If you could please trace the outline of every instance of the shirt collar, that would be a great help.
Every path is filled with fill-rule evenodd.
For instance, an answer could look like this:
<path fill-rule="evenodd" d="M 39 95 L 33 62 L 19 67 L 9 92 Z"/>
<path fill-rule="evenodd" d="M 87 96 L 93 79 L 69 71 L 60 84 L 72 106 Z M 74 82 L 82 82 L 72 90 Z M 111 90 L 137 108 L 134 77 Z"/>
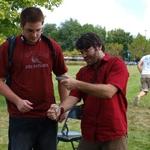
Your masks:
<path fill-rule="evenodd" d="M 103 62 L 107 62 L 111 57 L 110 54 L 106 53 L 105 54 L 105 55 L 101 61 Z"/>

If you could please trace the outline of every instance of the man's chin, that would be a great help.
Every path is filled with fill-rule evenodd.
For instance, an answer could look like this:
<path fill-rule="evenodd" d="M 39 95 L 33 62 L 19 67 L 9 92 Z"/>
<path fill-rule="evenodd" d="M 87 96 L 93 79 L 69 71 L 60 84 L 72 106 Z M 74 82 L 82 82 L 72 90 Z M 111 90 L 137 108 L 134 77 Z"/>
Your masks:
<path fill-rule="evenodd" d="M 39 40 L 28 40 L 28 43 L 32 45 L 33 44 L 34 44 Z"/>
<path fill-rule="evenodd" d="M 93 66 L 97 64 L 97 62 L 86 62 L 88 66 Z"/>
<path fill-rule="evenodd" d="M 95 64 L 96 63 L 88 63 L 86 62 L 88 66 L 91 66 Z"/>

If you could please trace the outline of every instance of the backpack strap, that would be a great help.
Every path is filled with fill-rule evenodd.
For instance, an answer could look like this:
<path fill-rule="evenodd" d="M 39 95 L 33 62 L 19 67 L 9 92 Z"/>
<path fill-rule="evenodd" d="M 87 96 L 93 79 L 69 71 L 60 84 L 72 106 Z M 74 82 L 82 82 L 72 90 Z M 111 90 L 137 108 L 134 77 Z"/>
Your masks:
<path fill-rule="evenodd" d="M 6 84 L 9 85 L 11 84 L 11 67 L 13 62 L 12 61 L 13 54 L 15 46 L 16 38 L 15 36 L 12 36 L 7 38 L 8 44 L 8 50 L 7 48 L 8 54 L 8 70 L 6 78 Z"/>
<path fill-rule="evenodd" d="M 50 50 L 51 50 L 52 54 L 53 61 L 54 61 L 56 56 L 56 52 L 53 46 L 51 39 L 42 34 L 41 37 L 48 45 Z"/>
<path fill-rule="evenodd" d="M 48 45 L 50 52 L 51 50 L 52 60 L 52 68 L 55 68 L 55 64 L 56 58 L 55 60 L 56 56 L 56 52 L 52 43 L 51 39 L 42 34 L 41 37 Z"/>

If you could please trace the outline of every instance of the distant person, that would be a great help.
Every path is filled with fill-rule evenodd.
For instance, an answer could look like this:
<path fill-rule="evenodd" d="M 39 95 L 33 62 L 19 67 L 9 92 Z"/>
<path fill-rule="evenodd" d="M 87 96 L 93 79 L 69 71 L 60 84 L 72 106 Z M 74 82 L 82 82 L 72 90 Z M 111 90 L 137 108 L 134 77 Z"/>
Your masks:
<path fill-rule="evenodd" d="M 150 89 L 150 56 L 149 54 L 144 56 L 143 56 L 138 63 L 137 67 L 141 75 L 141 89 L 139 93 L 135 98 L 133 102 L 134 105 L 137 106 L 138 106 L 139 103 L 141 98 L 142 97 L 147 94 Z"/>
<path fill-rule="evenodd" d="M 87 65 L 81 68 L 77 74 L 76 79 L 69 77 L 61 81 L 61 83 L 68 88 L 71 92 L 69 96 L 58 106 L 54 103 L 48 111 L 48 117 L 57 121 L 62 114 L 70 109 L 78 102 L 83 98 L 83 114 L 81 120 L 81 128 L 83 137 L 79 145 L 78 150 L 127 150 L 127 117 L 126 115 L 127 107 L 126 90 L 128 78 L 128 71 L 126 66 L 124 62 L 120 59 L 116 57 L 113 57 L 108 54 L 104 52 L 105 48 L 99 36 L 94 33 L 85 33 L 78 39 L 76 43 L 76 47 L 81 53 Z"/>
<path fill-rule="evenodd" d="M 22 34 L 16 37 L 15 48 L 13 54 L 12 61 L 12 65 L 9 69 L 8 54 L 8 41 L 6 41 L 1 45 L 0 50 L 0 93 L 6 97 L 8 106 L 9 118 L 9 150 L 56 150 L 57 136 L 57 122 L 48 118 L 47 115 L 47 110 L 50 108 L 51 104 L 55 103 L 54 90 L 52 79 L 52 72 L 56 75 L 64 75 L 67 71 L 62 52 L 61 47 L 52 39 L 46 41 L 46 38 L 42 34 L 44 20 L 44 16 L 42 12 L 39 8 L 33 7 L 29 7 L 24 9 L 21 13 L 21 22 Z M 62 101 L 67 95 L 67 89 L 59 83 L 59 87 L 60 97 Z M 6 77 L 9 71 L 11 76 L 11 81 L 9 86 L 5 83 Z M 52 46 L 51 48 L 48 46 L 51 41 Z M 53 57 L 53 51 L 56 54 Z"/>

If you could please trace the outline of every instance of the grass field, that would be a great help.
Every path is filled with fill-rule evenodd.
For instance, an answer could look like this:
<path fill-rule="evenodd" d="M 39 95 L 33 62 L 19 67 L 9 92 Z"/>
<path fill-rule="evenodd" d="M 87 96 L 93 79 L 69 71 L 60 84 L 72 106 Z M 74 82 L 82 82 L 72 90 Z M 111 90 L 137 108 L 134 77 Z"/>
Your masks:
<path fill-rule="evenodd" d="M 128 150 L 150 150 L 150 94 L 142 98 L 142 99 L 139 106 L 138 107 L 134 107 L 132 104 L 132 101 L 135 96 L 139 91 L 140 82 L 139 78 L 140 76 L 137 70 L 136 66 L 129 66 L 128 69 L 130 74 L 129 83 L 128 81 L 127 95 L 129 107 L 128 108 L 128 122 L 129 126 L 128 137 Z M 7 150 L 7 135 L 8 119 L 8 115 L 6 110 L 6 106 L 4 98 L 1 95 L 0 100 L 0 150 Z M 76 71 L 81 67 L 78 65 L 70 65 L 69 68 L 69 74 L 73 76 L 75 76 Z M 67 144 L 60 143 L 58 146 L 58 150 L 71 150 L 71 146 L 69 143 Z M 57 92 L 57 90 L 54 91 L 56 91 L 55 96 L 56 94 L 57 99 L 59 99 Z M 57 89 L 56 85 L 55 88 Z"/>

